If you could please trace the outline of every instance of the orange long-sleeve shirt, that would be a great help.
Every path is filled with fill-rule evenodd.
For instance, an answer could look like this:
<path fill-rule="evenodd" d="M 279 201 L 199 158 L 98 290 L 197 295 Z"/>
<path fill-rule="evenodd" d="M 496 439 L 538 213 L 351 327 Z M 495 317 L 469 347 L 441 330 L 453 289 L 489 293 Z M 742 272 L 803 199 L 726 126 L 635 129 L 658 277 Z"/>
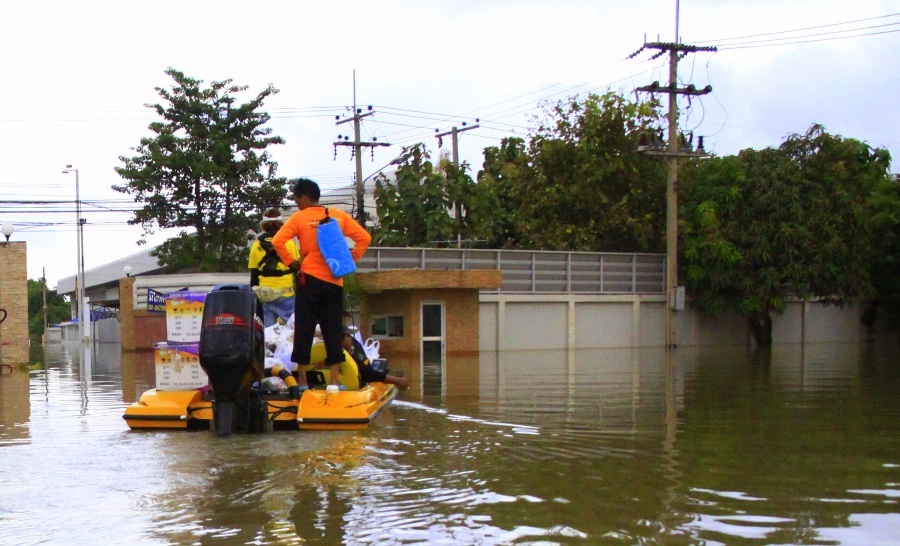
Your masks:
<path fill-rule="evenodd" d="M 319 279 L 339 285 L 343 285 L 343 279 L 333 277 L 318 246 L 316 232 L 319 221 L 325 217 L 325 209 L 321 206 L 310 206 L 295 213 L 289 218 L 272 239 L 273 246 L 284 264 L 289 265 L 294 259 L 285 245 L 288 240 L 297 237 L 299 241 L 299 248 L 302 259 L 301 271 Z M 348 214 L 339 209 L 328 207 L 328 213 L 333 221 L 337 221 L 344 235 L 354 241 L 355 245 L 350 251 L 355 262 L 361 259 L 372 240 L 371 235 Z"/>

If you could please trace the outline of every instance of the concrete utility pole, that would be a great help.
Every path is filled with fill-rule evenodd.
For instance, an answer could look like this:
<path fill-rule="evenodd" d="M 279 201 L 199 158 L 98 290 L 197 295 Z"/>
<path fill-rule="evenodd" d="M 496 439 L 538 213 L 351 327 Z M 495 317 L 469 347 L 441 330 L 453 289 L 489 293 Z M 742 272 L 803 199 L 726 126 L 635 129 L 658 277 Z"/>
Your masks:
<path fill-rule="evenodd" d="M 479 125 L 469 126 L 463 121 L 463 128 L 459 128 L 455 126 L 449 131 L 436 134 L 435 137 L 439 139 L 439 147 L 444 136 L 451 135 L 452 149 L 452 161 L 455 167 L 459 168 L 458 143 L 458 137 L 459 133 L 469 130 L 479 128 Z M 460 217 L 459 202 L 454 203 L 454 215 L 458 225 L 457 244 L 457 248 L 462 248 L 461 230 L 459 228 Z M 480 120 L 476 119 L 476 123 Z M 439 130 L 435 129 L 436 133 Z"/>
<path fill-rule="evenodd" d="M 706 94 L 712 91 L 712 87 L 708 85 L 702 89 L 698 89 L 692 84 L 681 88 L 677 87 L 677 65 L 679 56 L 699 51 L 716 51 L 716 47 L 701 47 L 675 43 L 652 42 L 646 43 L 628 58 L 633 58 L 646 49 L 660 50 L 653 58 L 669 53 L 669 84 L 664 87 L 657 82 L 636 89 L 638 91 L 668 94 L 668 138 L 666 144 L 656 141 L 638 147 L 638 151 L 650 155 L 665 157 L 667 165 L 666 226 L 666 240 L 667 262 L 666 287 L 669 300 L 666 317 L 666 343 L 669 348 L 675 348 L 677 344 L 676 322 L 673 316 L 673 310 L 682 310 L 684 303 L 684 289 L 678 286 L 677 270 L 678 212 L 678 194 L 677 181 L 679 159 L 684 158 L 699 157 L 705 155 L 702 143 L 702 137 L 699 137 L 698 148 L 694 151 L 692 140 L 679 147 L 677 95 L 697 96 Z"/>
<path fill-rule="evenodd" d="M 48 319 L 47 296 L 47 288 L 45 268 L 42 268 L 42 281 L 43 303 L 43 329 L 42 340 L 45 341 L 44 339 L 48 326 Z"/>
<path fill-rule="evenodd" d="M 353 121 L 354 127 L 354 140 L 349 142 L 349 136 L 341 140 L 342 135 L 338 135 L 338 140 L 334 142 L 334 146 L 348 146 L 353 147 L 356 166 L 355 184 L 356 188 L 356 221 L 365 228 L 365 216 L 364 205 L 365 193 L 364 180 L 362 174 L 362 165 L 361 152 L 364 147 L 389 146 L 391 144 L 379 142 L 375 139 L 365 142 L 361 140 L 360 121 L 364 118 L 375 114 L 370 105 L 365 115 L 356 105 L 356 82 L 354 69 L 353 76 L 353 116 L 342 120 L 336 115 L 337 125 Z"/>

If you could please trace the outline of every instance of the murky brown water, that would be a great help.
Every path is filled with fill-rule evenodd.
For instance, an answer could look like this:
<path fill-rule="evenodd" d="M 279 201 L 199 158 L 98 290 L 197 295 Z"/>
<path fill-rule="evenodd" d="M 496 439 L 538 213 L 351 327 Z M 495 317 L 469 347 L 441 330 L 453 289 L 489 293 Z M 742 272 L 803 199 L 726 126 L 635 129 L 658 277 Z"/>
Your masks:
<path fill-rule="evenodd" d="M 900 530 L 900 358 L 897 346 L 835 344 L 781 347 L 755 355 L 742 348 L 679 348 L 670 359 L 662 349 L 489 354 L 446 362 L 444 388 L 426 373 L 425 389 L 408 390 L 364 432 L 290 432 L 221 438 L 207 432 L 132 432 L 121 417 L 125 407 L 154 383 L 149 355 L 119 354 L 118 346 L 99 346 L 84 364 L 70 347 L 53 347 L 34 355 L 47 369 L 0 377 L 0 544 L 740 544 L 898 544 Z M 419 379 L 412 362 L 392 362 L 392 367 Z"/>

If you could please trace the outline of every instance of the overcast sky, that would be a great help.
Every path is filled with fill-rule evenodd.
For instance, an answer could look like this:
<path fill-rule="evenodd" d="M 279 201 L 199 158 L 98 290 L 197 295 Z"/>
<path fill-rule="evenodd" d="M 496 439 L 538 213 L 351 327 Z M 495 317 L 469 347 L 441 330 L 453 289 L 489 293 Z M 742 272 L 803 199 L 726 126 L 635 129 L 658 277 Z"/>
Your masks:
<path fill-rule="evenodd" d="M 154 87 L 170 87 L 167 66 L 208 82 L 228 79 L 250 87 L 246 99 L 272 84 L 281 91 L 263 106 L 273 117 L 269 127 L 287 143 L 272 149 L 281 176 L 312 176 L 326 189 L 352 184 L 355 168 L 348 148 L 332 149 L 336 135 L 349 132 L 350 124 L 335 126 L 335 118 L 353 103 L 353 75 L 355 69 L 357 104 L 377 112 L 365 120 L 362 137 L 392 144 L 364 156 L 365 176 L 386 165 L 406 145 L 424 141 L 435 156 L 440 152 L 434 133 L 480 119 L 480 128 L 462 133 L 459 158 L 479 170 L 484 149 L 511 135 L 525 136 L 541 102 L 610 89 L 633 95 L 635 87 L 668 80 L 666 62 L 647 53 L 626 61 L 645 41 L 673 41 L 676 27 L 676 0 L 452 0 L 253 2 L 206 1 L 82 2 L 21 2 L 5 5 L 0 41 L 3 84 L 0 90 L 0 221 L 17 227 L 12 240 L 28 242 L 28 277 L 38 279 L 44 270 L 50 287 L 77 271 L 74 174 L 61 173 L 67 163 L 79 169 L 80 195 L 85 204 L 85 265 L 88 270 L 139 251 L 140 228 L 125 225 L 130 214 L 100 211 L 131 206 L 129 196 L 112 191 L 120 155 L 130 156 L 155 116 L 142 105 L 160 100 Z M 712 94 L 680 102 L 682 127 L 705 137 L 706 150 L 722 155 L 779 145 L 787 134 L 804 132 L 813 123 L 823 124 L 828 132 L 859 139 L 900 155 L 900 70 L 900 0 L 681 0 L 678 32 L 684 43 L 720 47 L 719 52 L 688 55 L 678 66 L 682 84 L 713 85 Z M 50 204 L 16 203 L 44 200 Z M 158 245 L 163 234 L 149 240 Z"/>

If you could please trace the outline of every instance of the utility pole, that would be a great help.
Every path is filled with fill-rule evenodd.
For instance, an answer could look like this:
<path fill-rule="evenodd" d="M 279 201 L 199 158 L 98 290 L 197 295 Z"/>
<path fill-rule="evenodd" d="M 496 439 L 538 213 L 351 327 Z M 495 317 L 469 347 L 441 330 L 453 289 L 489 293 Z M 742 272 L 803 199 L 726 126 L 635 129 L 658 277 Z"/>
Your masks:
<path fill-rule="evenodd" d="M 379 146 L 391 146 L 387 143 L 377 142 L 376 137 L 371 141 L 361 141 L 361 135 L 360 124 L 362 119 L 375 114 L 370 105 L 364 115 L 361 108 L 357 108 L 356 99 L 356 80 L 354 69 L 353 74 L 353 116 L 342 120 L 336 115 L 336 126 L 353 121 L 354 127 L 354 138 L 351 142 L 348 137 L 338 134 L 338 140 L 333 143 L 336 151 L 336 146 L 348 146 L 353 147 L 356 167 L 355 183 L 356 189 L 356 221 L 365 228 L 365 214 L 364 207 L 365 193 L 364 180 L 362 176 L 362 165 L 361 152 L 363 148 L 373 148 Z"/>
<path fill-rule="evenodd" d="M 48 319 L 47 296 L 47 289 L 45 268 L 42 268 L 42 279 L 43 301 L 43 326 L 42 341 L 45 341 L 44 337 L 46 333 L 48 326 Z"/>
<path fill-rule="evenodd" d="M 453 164 L 457 169 L 459 166 L 458 143 L 458 137 L 459 133 L 469 130 L 479 128 L 479 119 L 476 119 L 476 125 L 468 126 L 464 121 L 461 128 L 454 126 L 451 130 L 436 134 L 435 137 L 439 139 L 439 148 L 442 144 L 442 138 L 447 135 L 451 135 L 452 151 L 452 160 Z M 454 202 L 454 215 L 458 225 L 457 230 L 457 248 L 462 248 L 462 243 L 460 217 L 461 213 L 458 202 Z M 435 129 L 436 133 L 439 130 Z"/>
<path fill-rule="evenodd" d="M 637 91 L 668 94 L 668 136 L 666 145 L 658 141 L 639 146 L 638 151 L 646 154 L 664 157 L 667 164 L 666 223 L 666 247 L 667 259 L 666 286 L 668 301 L 666 317 L 666 344 L 670 349 L 677 347 L 677 334 L 673 311 L 683 309 L 684 301 L 684 291 L 678 284 L 677 268 L 678 214 L 678 165 L 681 158 L 700 157 L 704 155 L 702 137 L 699 137 L 698 148 L 694 151 L 692 139 L 679 147 L 677 95 L 697 96 L 706 94 L 712 91 L 712 87 L 708 85 L 702 89 L 697 89 L 693 84 L 679 88 L 677 84 L 677 64 L 680 56 L 700 51 L 716 51 L 716 47 L 703 47 L 681 44 L 677 41 L 678 31 L 676 15 L 676 42 L 671 43 L 657 42 L 646 43 L 628 58 L 633 58 L 646 49 L 660 50 L 653 58 L 669 53 L 669 81 L 667 86 L 662 86 L 657 82 L 636 89 Z"/>

